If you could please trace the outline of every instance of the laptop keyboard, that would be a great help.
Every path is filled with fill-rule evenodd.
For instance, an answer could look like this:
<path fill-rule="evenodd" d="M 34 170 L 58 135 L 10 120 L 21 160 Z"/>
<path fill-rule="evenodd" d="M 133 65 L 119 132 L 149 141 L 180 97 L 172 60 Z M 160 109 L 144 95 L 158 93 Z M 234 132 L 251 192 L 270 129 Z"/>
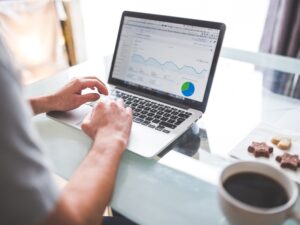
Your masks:
<path fill-rule="evenodd" d="M 133 114 L 133 122 L 141 124 L 165 133 L 170 133 L 170 131 L 178 126 L 184 121 L 192 115 L 191 113 L 175 108 L 168 106 L 155 102 L 148 100 L 116 90 L 111 94 L 117 97 L 123 99 L 125 106 L 132 108 Z"/>

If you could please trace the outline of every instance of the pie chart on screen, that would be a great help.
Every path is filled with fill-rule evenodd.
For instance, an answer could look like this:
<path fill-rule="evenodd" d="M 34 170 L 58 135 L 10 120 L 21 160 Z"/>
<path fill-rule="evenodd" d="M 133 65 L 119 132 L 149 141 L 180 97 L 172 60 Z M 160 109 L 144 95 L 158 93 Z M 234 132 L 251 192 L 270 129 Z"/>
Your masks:
<path fill-rule="evenodd" d="M 183 83 L 181 87 L 181 91 L 184 96 L 188 97 L 193 95 L 195 91 L 195 87 L 193 83 L 191 82 L 186 82 L 184 83 Z"/>

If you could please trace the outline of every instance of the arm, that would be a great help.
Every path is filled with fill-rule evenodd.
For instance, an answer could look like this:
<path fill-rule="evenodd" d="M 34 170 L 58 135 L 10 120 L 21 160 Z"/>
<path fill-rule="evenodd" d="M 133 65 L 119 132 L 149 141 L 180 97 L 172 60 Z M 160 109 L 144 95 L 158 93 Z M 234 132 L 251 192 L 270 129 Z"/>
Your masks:
<path fill-rule="evenodd" d="M 74 109 L 87 102 L 94 101 L 98 100 L 100 96 L 96 93 L 91 93 L 82 95 L 81 91 L 87 88 L 95 89 L 95 88 L 99 91 L 97 92 L 107 95 L 108 91 L 104 84 L 96 77 L 87 77 L 80 79 L 75 79 L 66 85 L 59 91 L 51 95 L 42 96 L 31 98 L 29 100 L 30 104 L 35 115 L 42 113 L 53 111 L 65 111 Z"/>
<path fill-rule="evenodd" d="M 123 107 L 122 103 L 111 101 L 106 103 L 100 103 L 96 106 L 91 114 L 85 120 L 82 126 L 83 131 L 93 139 L 94 143 L 88 155 L 63 191 L 54 210 L 46 220 L 44 224 L 48 225 L 53 224 L 59 225 L 60 224 L 101 224 L 103 212 L 111 197 L 113 189 L 118 166 L 123 152 L 127 144 L 128 139 L 131 127 L 132 116 L 131 109 Z"/>

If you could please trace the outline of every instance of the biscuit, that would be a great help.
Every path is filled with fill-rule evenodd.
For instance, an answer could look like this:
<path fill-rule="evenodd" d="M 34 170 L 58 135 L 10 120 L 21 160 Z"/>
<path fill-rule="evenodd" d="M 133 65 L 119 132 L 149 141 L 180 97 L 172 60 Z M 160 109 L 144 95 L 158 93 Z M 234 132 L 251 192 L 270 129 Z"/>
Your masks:
<path fill-rule="evenodd" d="M 300 162 L 299 155 L 292 155 L 288 153 L 284 153 L 282 156 L 278 156 L 276 157 L 276 161 L 279 162 L 281 167 L 284 168 L 288 168 L 295 171 L 300 167 Z"/>
<path fill-rule="evenodd" d="M 275 145 L 276 145 L 280 142 L 281 138 L 280 136 L 274 136 L 271 140 L 271 142 Z"/>
<path fill-rule="evenodd" d="M 271 153 L 273 152 L 273 147 L 269 146 L 264 142 L 252 142 L 252 143 L 248 148 L 248 152 L 253 153 L 255 157 L 264 157 L 269 158 Z"/>
<path fill-rule="evenodd" d="M 282 150 L 286 150 L 290 149 L 292 143 L 291 139 L 287 137 L 276 136 L 272 138 L 271 141 L 273 144 L 277 145 L 278 148 Z"/>
<path fill-rule="evenodd" d="M 277 143 L 278 148 L 283 149 L 281 150 L 286 150 L 290 149 L 291 145 L 291 139 L 289 138 L 283 138 L 283 140 L 282 138 L 278 144 Z"/>

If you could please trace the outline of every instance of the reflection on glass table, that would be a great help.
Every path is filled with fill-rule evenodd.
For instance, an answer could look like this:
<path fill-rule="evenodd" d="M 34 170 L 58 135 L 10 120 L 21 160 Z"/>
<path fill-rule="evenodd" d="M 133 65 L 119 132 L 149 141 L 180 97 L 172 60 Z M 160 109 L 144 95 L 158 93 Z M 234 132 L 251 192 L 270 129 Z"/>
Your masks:
<path fill-rule="evenodd" d="M 176 140 L 171 144 L 163 151 L 157 156 L 161 158 L 171 150 L 178 152 L 187 156 L 195 158 L 199 150 L 200 146 L 201 146 L 201 148 L 206 150 L 209 151 L 209 147 L 207 137 L 206 131 L 203 129 L 199 128 L 199 126 L 195 123 L 185 132 Z M 205 145 L 205 149 L 204 147 L 203 145 Z"/>
<path fill-rule="evenodd" d="M 200 146 L 200 149 L 209 150 L 211 156 L 227 160 L 234 160 L 230 156 L 231 151 L 237 147 L 254 130 L 262 124 L 266 124 L 274 128 L 274 132 L 268 133 L 270 139 L 265 139 L 264 141 L 270 142 L 271 137 L 279 132 L 300 134 L 300 101 L 297 99 L 273 93 L 262 85 L 266 75 L 263 74 L 263 68 L 272 69 L 276 71 L 287 71 L 290 73 L 295 73 L 299 71 L 300 63 L 295 59 L 264 54 L 265 53 L 250 53 L 243 51 L 234 50 L 225 48 L 221 54 L 227 58 L 220 58 L 206 112 L 203 116 L 196 124 L 202 129 L 206 131 L 207 139 L 202 137 L 200 140 L 208 140 L 209 148 Z M 167 165 L 172 166 L 178 170 L 187 166 L 181 161 L 171 152 L 163 157 L 163 162 L 167 161 Z M 209 161 L 206 156 L 202 161 L 201 156 L 206 155 L 204 151 L 200 151 L 200 156 L 194 157 L 205 163 Z M 246 146 L 242 151 L 248 154 Z M 236 59 L 247 61 L 251 63 L 237 61 Z M 244 159 L 255 159 L 249 155 L 249 158 L 241 158 Z M 189 151 L 193 153 L 193 147 Z M 257 69 L 258 65 L 260 69 Z"/>

